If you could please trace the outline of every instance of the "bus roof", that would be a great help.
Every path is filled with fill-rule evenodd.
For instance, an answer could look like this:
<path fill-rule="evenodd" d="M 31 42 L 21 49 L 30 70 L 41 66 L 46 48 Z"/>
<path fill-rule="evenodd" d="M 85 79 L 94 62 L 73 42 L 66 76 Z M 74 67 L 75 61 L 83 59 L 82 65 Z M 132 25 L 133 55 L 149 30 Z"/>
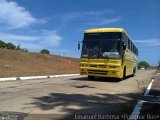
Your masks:
<path fill-rule="evenodd" d="M 122 28 L 97 28 L 93 29 L 85 30 L 85 33 L 91 33 L 104 32 L 124 32 L 126 31 Z"/>

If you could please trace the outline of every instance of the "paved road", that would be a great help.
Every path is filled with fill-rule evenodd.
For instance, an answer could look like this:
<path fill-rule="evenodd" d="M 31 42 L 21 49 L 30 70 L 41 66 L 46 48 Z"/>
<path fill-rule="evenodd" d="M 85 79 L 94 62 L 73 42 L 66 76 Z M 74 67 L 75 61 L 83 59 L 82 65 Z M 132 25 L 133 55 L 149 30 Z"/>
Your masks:
<path fill-rule="evenodd" d="M 151 78 L 155 71 L 153 70 L 141 70 L 137 72 L 136 77 L 131 77 L 126 79 L 122 81 L 118 81 L 111 79 L 98 78 L 93 81 L 89 81 L 86 76 L 65 77 L 57 78 L 52 78 L 35 80 L 21 81 L 23 80 L 16 81 L 12 81 L 0 82 L 0 112 L 6 111 L 11 112 L 17 112 L 26 113 L 27 117 L 25 118 L 26 120 L 31 119 L 31 115 L 40 116 L 36 119 L 44 119 L 43 117 L 51 119 L 51 118 L 58 119 L 66 119 L 74 114 L 74 118 L 78 120 L 79 114 L 108 114 L 120 112 L 126 103 L 136 98 L 137 93 L 141 93 L 148 84 Z"/>
<path fill-rule="evenodd" d="M 149 119 L 156 120 L 160 120 L 160 68 L 158 72 L 157 70 L 157 72 L 154 76 L 154 82 L 153 80 L 151 88 L 148 94 L 143 96 L 140 100 L 141 100 L 142 104 L 142 106 L 140 110 L 139 119 L 136 120 Z"/>

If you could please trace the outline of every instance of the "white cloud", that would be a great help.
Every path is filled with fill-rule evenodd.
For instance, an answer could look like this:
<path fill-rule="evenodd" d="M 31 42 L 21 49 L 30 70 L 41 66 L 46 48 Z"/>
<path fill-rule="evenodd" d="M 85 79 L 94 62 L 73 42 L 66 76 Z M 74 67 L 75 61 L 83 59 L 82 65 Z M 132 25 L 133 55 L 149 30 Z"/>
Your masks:
<path fill-rule="evenodd" d="M 73 12 L 61 15 L 60 14 L 60 18 L 64 21 L 67 21 L 72 20 L 76 18 L 85 17 L 94 17 L 107 15 L 113 13 L 114 11 L 109 9 L 105 9 L 105 10 L 98 11 L 94 11 L 80 12 Z"/>
<path fill-rule="evenodd" d="M 28 36 L 30 35 L 21 35 L 8 33 L 4 33 L 0 32 L 0 39 L 6 42 L 11 42 L 17 45 L 20 44 L 21 44 L 21 46 L 30 50 L 34 50 L 35 51 L 39 50 L 43 48 L 52 48 L 57 47 L 59 46 L 62 39 L 62 37 L 58 35 L 56 31 L 54 30 L 52 31 L 42 31 L 38 33 L 40 35 L 31 36 L 33 35 Z"/>
<path fill-rule="evenodd" d="M 11 29 L 20 28 L 26 27 L 33 23 L 40 22 L 45 22 L 42 20 L 38 20 L 32 16 L 30 12 L 28 11 L 23 7 L 18 5 L 16 2 L 4 0 L 0 0 L 0 24 L 2 25 L 6 24 L 5 25 Z"/>
<path fill-rule="evenodd" d="M 64 25 L 65 25 L 74 21 L 82 22 L 83 23 L 88 26 L 88 25 L 93 27 L 93 26 L 95 27 L 108 24 L 117 22 L 121 20 L 121 16 L 113 17 L 110 16 L 113 15 L 114 11 L 109 9 L 104 9 L 106 10 L 94 11 L 78 12 L 73 12 L 61 15 L 60 16 L 61 20 L 62 18 L 63 24 Z"/>
<path fill-rule="evenodd" d="M 135 40 L 136 43 L 142 43 L 152 46 L 160 46 L 160 39 L 147 39 L 145 40 Z"/>
<path fill-rule="evenodd" d="M 51 46 L 55 47 L 59 46 L 62 39 L 62 37 L 58 35 L 56 31 L 55 30 L 53 31 L 44 31 L 44 33 L 42 34 L 43 35 L 38 38 L 41 39 L 40 43 L 42 44 L 46 44 L 47 46 Z"/>
<path fill-rule="evenodd" d="M 104 9 L 106 10 L 96 11 L 90 11 L 83 14 L 88 15 L 97 15 L 95 16 L 100 15 L 107 15 L 113 13 L 114 13 L 114 11 L 110 9 Z"/>
<path fill-rule="evenodd" d="M 67 56 L 71 56 L 71 53 L 73 53 L 73 51 L 71 51 L 68 49 L 50 49 L 48 50 L 52 52 L 52 54 L 57 55 Z"/>

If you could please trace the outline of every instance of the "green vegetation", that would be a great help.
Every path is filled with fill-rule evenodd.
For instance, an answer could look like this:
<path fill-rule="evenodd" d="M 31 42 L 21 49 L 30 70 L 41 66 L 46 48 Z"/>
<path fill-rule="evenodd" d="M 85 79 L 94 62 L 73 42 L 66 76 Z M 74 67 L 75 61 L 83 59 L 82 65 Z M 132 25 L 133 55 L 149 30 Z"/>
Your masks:
<path fill-rule="evenodd" d="M 12 50 L 18 50 L 26 52 L 27 52 L 29 51 L 25 48 L 21 48 L 20 45 L 20 44 L 17 46 L 12 43 L 8 42 L 10 43 L 5 43 L 4 41 L 0 40 L 0 48 L 4 48 Z"/>
<path fill-rule="evenodd" d="M 43 49 L 39 52 L 42 54 L 50 54 L 49 50 L 45 49 Z"/>
<path fill-rule="evenodd" d="M 0 41 L 0 48 L 5 48 L 6 47 L 6 43 L 1 40 Z"/>
<path fill-rule="evenodd" d="M 17 77 L 16 80 L 21 80 L 20 77 Z"/>
<path fill-rule="evenodd" d="M 147 68 L 151 66 L 147 63 L 149 62 L 143 61 L 142 61 L 138 63 L 138 67 L 139 69 L 142 68 Z"/>
<path fill-rule="evenodd" d="M 0 48 L 5 48 L 13 50 L 17 49 L 16 48 L 16 46 L 12 43 L 5 43 L 4 41 L 0 40 Z"/>
<path fill-rule="evenodd" d="M 25 52 L 28 52 L 28 49 L 24 48 L 21 48 L 20 44 L 18 45 L 17 46 L 10 42 L 8 43 L 3 42 L 5 41 L 0 40 L 0 48 L 3 48 L 13 50 L 17 50 Z M 43 49 L 39 52 L 42 54 L 50 54 L 50 51 L 46 49 Z"/>
<path fill-rule="evenodd" d="M 16 48 L 16 46 L 14 44 L 10 43 L 6 43 L 6 44 L 5 48 L 13 50 L 17 49 Z"/>

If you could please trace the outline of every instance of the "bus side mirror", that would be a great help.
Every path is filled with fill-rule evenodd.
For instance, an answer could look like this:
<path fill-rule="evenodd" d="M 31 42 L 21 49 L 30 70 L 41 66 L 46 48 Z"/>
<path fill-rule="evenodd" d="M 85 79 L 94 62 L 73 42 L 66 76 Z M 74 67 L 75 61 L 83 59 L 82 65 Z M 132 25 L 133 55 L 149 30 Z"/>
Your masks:
<path fill-rule="evenodd" d="M 126 44 L 123 44 L 123 49 L 126 50 Z"/>
<path fill-rule="evenodd" d="M 78 50 L 80 50 L 80 42 L 78 42 Z"/>

